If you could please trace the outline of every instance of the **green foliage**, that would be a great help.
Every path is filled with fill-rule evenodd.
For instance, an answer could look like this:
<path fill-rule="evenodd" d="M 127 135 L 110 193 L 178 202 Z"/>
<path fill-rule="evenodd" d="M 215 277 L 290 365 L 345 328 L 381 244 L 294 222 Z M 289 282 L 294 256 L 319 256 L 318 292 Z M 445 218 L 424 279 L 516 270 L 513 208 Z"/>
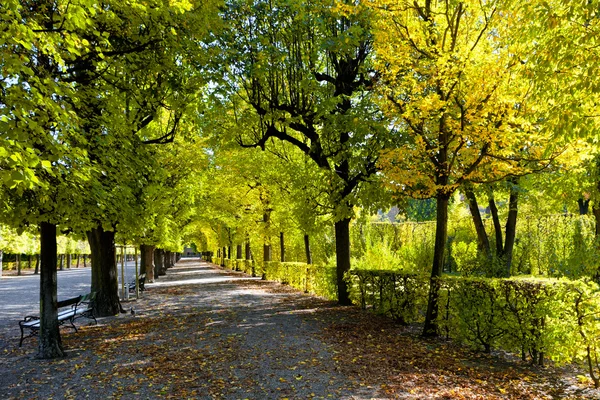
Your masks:
<path fill-rule="evenodd" d="M 354 303 L 360 304 L 363 309 L 369 308 L 378 313 L 389 316 L 403 324 L 407 324 L 415 322 L 422 322 L 422 311 L 426 305 L 427 299 L 427 277 L 420 275 L 398 271 L 382 270 L 363 270 L 355 268 L 351 270 L 349 278 L 351 289 L 351 297 Z"/>

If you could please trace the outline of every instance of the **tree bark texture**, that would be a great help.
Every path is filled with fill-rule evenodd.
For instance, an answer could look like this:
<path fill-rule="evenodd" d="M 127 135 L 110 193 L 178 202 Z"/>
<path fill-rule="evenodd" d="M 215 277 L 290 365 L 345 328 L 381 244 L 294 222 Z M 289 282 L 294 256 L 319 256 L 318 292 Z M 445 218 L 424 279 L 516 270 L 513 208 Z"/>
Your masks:
<path fill-rule="evenodd" d="M 437 195 L 436 204 L 436 227 L 434 253 L 433 261 L 427 310 L 423 333 L 424 337 L 432 337 L 438 335 L 438 321 L 437 323 L 439 304 L 438 305 L 439 292 L 439 278 L 442 274 L 444 263 L 446 240 L 447 242 L 448 218 L 448 211 L 449 195 L 441 193 Z"/>
<path fill-rule="evenodd" d="M 488 236 L 482 219 L 477 200 L 475 193 L 470 189 L 465 189 L 465 195 L 468 201 L 469 208 L 471 213 L 477 236 L 478 240 L 478 247 L 480 251 L 488 258 L 491 254 L 491 250 Z"/>
<path fill-rule="evenodd" d="M 338 303 L 341 305 L 351 305 L 348 288 L 345 279 L 345 275 L 350 269 L 350 234 L 349 227 L 351 219 L 350 218 L 346 218 L 339 221 L 335 222 L 336 261 L 337 290 L 338 294 Z"/>
<path fill-rule="evenodd" d="M 505 276 L 510 278 L 511 274 L 512 258 L 516 235 L 517 218 L 518 208 L 518 200 L 519 194 L 516 180 L 511 187 L 509 198 L 509 208 L 505 231 L 506 236 L 503 254 L 505 265 Z"/>
<path fill-rule="evenodd" d="M 66 268 L 70 269 L 71 268 L 72 260 L 72 254 L 67 254 L 66 257 Z"/>
<path fill-rule="evenodd" d="M 170 251 L 165 251 L 165 269 L 168 269 L 173 267 L 173 261 L 172 252 Z"/>
<path fill-rule="evenodd" d="M 162 249 L 156 248 L 154 251 L 155 276 L 163 276 L 166 274 L 165 270 L 164 261 L 164 250 Z"/>
<path fill-rule="evenodd" d="M 503 242 L 503 236 L 502 229 L 499 218 L 498 211 L 495 201 L 494 197 L 490 195 L 489 202 L 489 206 L 492 217 L 493 225 L 494 225 L 496 252 L 497 256 L 501 256 L 503 252 L 504 247 Z"/>
<path fill-rule="evenodd" d="M 100 226 L 92 229 L 86 233 L 91 250 L 92 268 L 92 283 L 91 290 L 96 293 L 95 304 L 94 302 L 96 316 L 112 316 L 116 315 L 121 311 L 121 307 L 119 298 L 118 277 L 116 258 L 116 251 L 114 239 L 115 235 L 115 231 L 106 231 Z"/>
<path fill-rule="evenodd" d="M 141 245 L 142 265 L 141 270 L 146 274 L 146 278 L 147 282 L 154 282 L 155 277 L 154 276 L 154 246 L 150 245 Z"/>
<path fill-rule="evenodd" d="M 17 275 L 21 275 L 22 274 L 21 267 L 21 254 L 16 254 L 16 261 L 17 271 Z"/>
<path fill-rule="evenodd" d="M 305 234 L 304 237 L 305 252 L 307 263 L 307 264 L 311 265 L 312 263 L 312 255 L 310 245 L 310 239 L 308 234 Z"/>
<path fill-rule="evenodd" d="M 34 274 L 37 275 L 39 274 L 40 262 L 40 255 L 38 254 L 36 254 L 36 261 Z"/>
<path fill-rule="evenodd" d="M 245 258 L 246 260 L 250 260 L 252 259 L 250 243 L 250 240 L 248 239 L 245 244 Z"/>
<path fill-rule="evenodd" d="M 50 223 L 44 222 L 40 224 L 40 249 L 41 263 L 40 286 L 40 320 L 39 341 L 37 357 L 43 359 L 49 359 L 63 357 L 65 353 L 63 348 L 59 329 L 57 303 L 57 254 L 56 225 Z"/>
<path fill-rule="evenodd" d="M 264 238 L 263 253 L 263 261 L 268 262 L 272 261 L 272 247 L 270 243 L 269 239 L 266 235 Z M 265 228 L 267 231 L 270 225 L 270 211 L 266 211 L 263 215 L 263 221 L 265 225 Z"/>
<path fill-rule="evenodd" d="M 285 249 L 284 232 L 280 232 L 280 256 L 281 262 L 285 262 L 286 260 L 285 253 Z"/>
<path fill-rule="evenodd" d="M 236 259 L 243 259 L 243 248 L 242 244 L 238 244 L 236 247 Z"/>

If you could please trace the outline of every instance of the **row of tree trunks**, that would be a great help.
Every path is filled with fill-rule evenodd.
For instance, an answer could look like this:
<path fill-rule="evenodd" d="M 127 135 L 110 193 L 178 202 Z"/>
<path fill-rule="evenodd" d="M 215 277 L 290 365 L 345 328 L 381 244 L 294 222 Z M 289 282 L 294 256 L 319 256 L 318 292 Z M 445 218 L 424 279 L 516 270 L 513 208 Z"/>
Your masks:
<path fill-rule="evenodd" d="M 488 202 L 494 228 L 495 242 L 495 255 L 503 264 L 504 268 L 500 275 L 507 277 L 511 276 L 512 259 L 514 246 L 516 238 L 519 192 L 517 187 L 518 181 L 513 178 L 509 194 L 509 209 L 505 226 L 504 237 L 495 199 L 490 191 Z M 485 256 L 491 259 L 493 256 L 488 236 L 485 230 L 477 201 L 476 194 L 470 189 L 466 189 L 465 193 L 477 235 L 478 241 L 478 248 Z"/>

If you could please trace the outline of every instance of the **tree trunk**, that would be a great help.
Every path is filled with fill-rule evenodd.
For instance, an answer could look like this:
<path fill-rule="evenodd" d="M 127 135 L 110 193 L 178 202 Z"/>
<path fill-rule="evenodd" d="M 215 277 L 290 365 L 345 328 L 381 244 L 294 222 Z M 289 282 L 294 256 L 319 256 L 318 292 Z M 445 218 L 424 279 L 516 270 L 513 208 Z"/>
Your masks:
<path fill-rule="evenodd" d="M 221 266 L 224 267 L 225 265 L 225 259 L 227 258 L 226 255 L 226 247 L 223 247 L 222 249 L 222 253 Z"/>
<path fill-rule="evenodd" d="M 589 211 L 589 207 L 590 199 L 585 199 L 581 198 L 576 202 L 578 202 L 579 214 L 582 215 L 587 215 Z"/>
<path fill-rule="evenodd" d="M 146 275 L 146 282 L 154 282 L 154 246 L 148 245 L 140 245 L 141 257 L 141 269 Z"/>
<path fill-rule="evenodd" d="M 442 274 L 445 254 L 445 247 L 447 239 L 448 221 L 448 211 L 449 195 L 441 193 L 437 195 L 436 204 L 436 226 L 434 255 L 430 282 L 430 286 L 427 310 L 423 333 L 424 337 L 438 336 L 438 324 L 437 320 L 438 316 L 439 278 Z"/>
<path fill-rule="evenodd" d="M 511 268 L 513 252 L 516 235 L 516 231 L 518 207 L 518 189 L 517 185 L 518 183 L 515 179 L 512 183 L 510 191 L 509 202 L 509 208 L 505 230 L 506 234 L 503 256 L 505 263 L 505 277 L 511 277 Z"/>
<path fill-rule="evenodd" d="M 60 271 L 63 271 L 64 269 L 64 256 L 65 255 L 61 254 L 59 256 L 59 265 L 60 263 L 59 267 Z"/>
<path fill-rule="evenodd" d="M 284 236 L 284 232 L 280 232 L 280 256 L 281 262 L 285 262 L 286 261 L 285 256 L 285 249 Z"/>
<path fill-rule="evenodd" d="M 83 257 L 83 262 L 84 268 L 87 268 L 87 254 L 84 254 Z"/>
<path fill-rule="evenodd" d="M 264 238 L 263 253 L 263 261 L 267 262 L 272 260 L 272 247 L 270 243 L 269 239 L 266 235 Z M 268 230 L 270 223 L 270 213 L 271 212 L 267 211 L 263 214 L 263 221 L 265 225 L 265 229 Z"/>
<path fill-rule="evenodd" d="M 154 251 L 155 276 L 163 276 L 166 274 L 164 264 L 164 250 L 162 249 L 156 248 Z"/>
<path fill-rule="evenodd" d="M 341 305 L 351 305 L 351 301 L 349 297 L 349 293 L 345 279 L 345 275 L 350 269 L 350 234 L 349 227 L 351 219 L 350 218 L 346 218 L 339 221 L 335 222 L 336 261 L 337 290 L 338 294 L 338 303 Z"/>
<path fill-rule="evenodd" d="M 502 229 L 499 218 L 498 211 L 494 198 L 492 194 L 490 194 L 489 201 L 490 212 L 491 212 L 494 228 L 496 244 L 496 255 L 501 256 L 504 251 L 503 238 Z"/>
<path fill-rule="evenodd" d="M 66 255 L 66 268 L 70 269 L 71 268 L 72 260 L 72 253 L 71 255 L 70 253 Z"/>
<path fill-rule="evenodd" d="M 2 277 L 3 269 L 2 271 L 3 267 L 3 250 L 0 250 L 0 278 Z"/>
<path fill-rule="evenodd" d="M 76 268 L 80 268 L 80 261 L 81 257 L 80 254 L 77 254 L 76 257 Z"/>
<path fill-rule="evenodd" d="M 247 260 L 251 260 L 252 258 L 251 254 L 250 241 L 251 240 L 247 239 L 245 245 L 245 259 Z"/>
<path fill-rule="evenodd" d="M 115 235 L 115 231 L 105 231 L 101 225 L 86 232 L 91 251 L 92 269 L 92 280 L 91 291 L 96 293 L 95 304 L 95 308 L 96 316 L 113 316 L 119 313 L 122 309 L 119 299 L 118 276 L 116 260 L 116 251 L 114 239 Z"/>
<path fill-rule="evenodd" d="M 236 247 L 236 259 L 242 259 L 243 257 L 243 248 L 242 244 L 238 244 Z"/>
<path fill-rule="evenodd" d="M 20 276 L 22 274 L 21 269 L 21 254 L 16 254 L 16 258 L 17 274 L 18 275 Z"/>
<path fill-rule="evenodd" d="M 36 254 L 36 262 L 34 274 L 37 275 L 39 274 L 40 262 L 40 254 Z"/>
<path fill-rule="evenodd" d="M 40 223 L 40 253 L 41 263 L 40 286 L 40 320 L 39 341 L 37 357 L 43 359 L 49 359 L 61 357 L 65 355 L 62 345 L 58 321 L 57 296 L 57 254 L 56 225 L 45 222 Z"/>
<path fill-rule="evenodd" d="M 30 271 L 32 262 L 31 258 L 32 260 L 32 255 L 30 254 L 28 254 L 28 267 L 27 267 Z"/>
<path fill-rule="evenodd" d="M 264 244 L 263 249 L 263 260 L 266 261 L 272 261 L 272 246 L 269 244 Z"/>
<path fill-rule="evenodd" d="M 468 201 L 469 208 L 471 213 L 474 225 L 476 230 L 478 241 L 478 247 L 481 252 L 488 258 L 491 254 L 490 244 L 481 215 L 475 194 L 470 188 L 469 188 L 465 190 L 465 195 Z"/>
<path fill-rule="evenodd" d="M 165 259 L 164 264 L 165 269 L 169 269 L 169 268 L 173 267 L 172 259 L 172 255 L 171 251 L 165 251 L 164 255 Z"/>
<path fill-rule="evenodd" d="M 304 238 L 305 252 L 307 263 L 307 264 L 311 265 L 312 263 L 312 255 L 310 246 L 310 242 L 309 235 L 305 233 Z"/>

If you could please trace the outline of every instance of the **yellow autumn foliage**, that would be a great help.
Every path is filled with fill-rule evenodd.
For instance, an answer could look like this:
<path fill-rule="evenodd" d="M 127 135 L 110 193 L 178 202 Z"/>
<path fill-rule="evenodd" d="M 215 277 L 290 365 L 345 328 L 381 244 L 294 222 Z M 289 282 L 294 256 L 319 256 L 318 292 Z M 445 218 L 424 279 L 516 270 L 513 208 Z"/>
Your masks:
<path fill-rule="evenodd" d="M 440 194 L 447 196 L 466 182 L 489 182 L 542 169 L 564 150 L 553 138 L 550 131 L 541 129 L 542 113 L 548 105 L 534 99 L 531 93 L 535 82 L 531 79 L 526 60 L 534 41 L 523 40 L 521 25 L 527 21 L 524 9 L 516 1 L 500 0 L 486 2 L 474 1 L 404 1 L 376 0 L 371 3 L 376 10 L 374 47 L 376 52 L 376 67 L 381 76 L 378 87 L 383 111 L 390 118 L 396 138 L 396 148 L 384 152 L 380 164 L 388 178 L 388 185 L 395 191 L 417 197 L 434 197 Z"/>

